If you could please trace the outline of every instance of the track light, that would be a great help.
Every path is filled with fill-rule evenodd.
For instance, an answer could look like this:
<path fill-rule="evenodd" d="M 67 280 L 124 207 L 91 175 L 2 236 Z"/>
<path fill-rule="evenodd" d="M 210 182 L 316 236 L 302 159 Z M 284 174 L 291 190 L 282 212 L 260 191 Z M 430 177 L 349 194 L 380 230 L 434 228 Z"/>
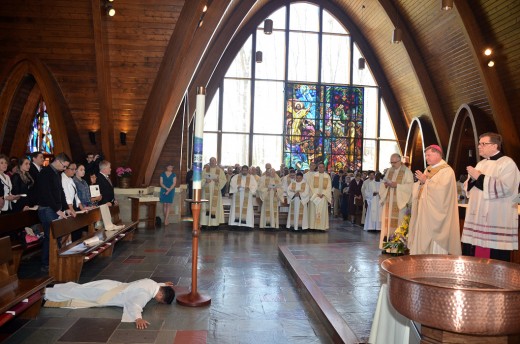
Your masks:
<path fill-rule="evenodd" d="M 116 12 L 112 4 L 113 2 L 113 0 L 106 0 L 104 5 L 106 14 L 111 17 L 115 16 Z"/>
<path fill-rule="evenodd" d="M 402 30 L 399 28 L 395 28 L 393 32 L 392 39 L 392 43 L 395 44 L 399 44 L 402 40 Z"/>
<path fill-rule="evenodd" d="M 484 51 L 484 55 L 486 56 L 490 56 L 493 52 L 491 48 L 486 48 Z"/>
<path fill-rule="evenodd" d="M 495 64 L 494 60 L 488 60 L 487 62 L 487 66 L 491 68 L 492 66 L 493 68 Z"/>
<path fill-rule="evenodd" d="M 264 34 L 265 34 L 269 35 L 272 34 L 273 28 L 273 20 L 269 19 L 266 19 L 264 22 Z"/>
<path fill-rule="evenodd" d="M 453 7 L 454 1 L 452 0 L 442 0 L 441 5 L 441 9 L 444 10 L 451 10 Z"/>

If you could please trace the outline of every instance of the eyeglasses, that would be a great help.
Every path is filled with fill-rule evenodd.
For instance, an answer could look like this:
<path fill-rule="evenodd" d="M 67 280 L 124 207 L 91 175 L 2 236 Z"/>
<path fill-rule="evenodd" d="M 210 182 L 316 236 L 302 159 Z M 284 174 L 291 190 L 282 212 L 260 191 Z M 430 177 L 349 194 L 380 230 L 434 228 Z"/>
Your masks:
<path fill-rule="evenodd" d="M 399 161 L 390 161 L 390 164 L 395 164 L 401 162 Z"/>
<path fill-rule="evenodd" d="M 479 141 L 478 146 L 483 146 L 492 144 L 496 144 L 495 143 L 489 142 L 480 142 Z"/>
<path fill-rule="evenodd" d="M 69 165 L 70 164 L 65 165 L 61 160 L 57 159 L 57 160 L 61 165 L 64 169 L 67 169 Z"/>

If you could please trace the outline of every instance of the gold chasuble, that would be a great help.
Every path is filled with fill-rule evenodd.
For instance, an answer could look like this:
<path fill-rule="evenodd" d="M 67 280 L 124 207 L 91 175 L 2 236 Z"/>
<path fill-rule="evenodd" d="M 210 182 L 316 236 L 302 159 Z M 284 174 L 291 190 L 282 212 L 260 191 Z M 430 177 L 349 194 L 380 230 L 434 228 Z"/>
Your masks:
<path fill-rule="evenodd" d="M 419 254 L 444 254 L 461 255 L 461 249 L 456 181 L 453 169 L 442 159 L 439 163 L 434 166 L 428 167 L 424 173 L 427 179 L 424 184 L 417 182 L 413 186 L 412 209 L 409 230 L 408 246 L 412 255 Z"/>
<path fill-rule="evenodd" d="M 314 173 L 308 180 L 311 191 L 311 195 L 309 205 L 309 229 L 326 230 L 329 228 L 329 216 L 328 205 L 332 202 L 331 177 L 326 173 Z"/>
<path fill-rule="evenodd" d="M 262 201 L 260 221 L 259 228 L 279 228 L 279 203 L 283 201 L 283 192 L 281 180 L 277 174 L 272 176 L 263 175 L 260 179 L 258 187 L 257 195 Z"/>
<path fill-rule="evenodd" d="M 202 207 L 200 215 L 200 224 L 204 226 L 218 226 L 222 223 L 225 223 L 221 189 L 226 185 L 227 179 L 223 170 L 218 167 L 211 167 L 207 166 L 203 171 L 202 179 L 203 178 L 202 198 L 208 200 L 208 202 L 202 203 Z"/>
<path fill-rule="evenodd" d="M 232 201 L 228 223 L 231 226 L 244 226 L 252 228 L 254 227 L 254 219 L 253 196 L 257 189 L 257 184 L 255 178 L 250 175 L 244 176 L 241 174 L 233 176 L 230 182 L 230 194 L 232 194 Z"/>
<path fill-rule="evenodd" d="M 406 213 L 407 205 L 410 201 L 412 192 L 413 182 L 414 182 L 413 175 L 409 168 L 401 164 L 401 167 L 397 169 L 393 168 L 389 168 L 384 178 L 384 180 L 397 183 L 396 188 L 388 187 L 382 181 L 379 190 L 380 199 L 382 206 L 380 244 L 380 248 L 382 249 L 385 238 L 393 234 L 397 228 L 401 224 Z"/>

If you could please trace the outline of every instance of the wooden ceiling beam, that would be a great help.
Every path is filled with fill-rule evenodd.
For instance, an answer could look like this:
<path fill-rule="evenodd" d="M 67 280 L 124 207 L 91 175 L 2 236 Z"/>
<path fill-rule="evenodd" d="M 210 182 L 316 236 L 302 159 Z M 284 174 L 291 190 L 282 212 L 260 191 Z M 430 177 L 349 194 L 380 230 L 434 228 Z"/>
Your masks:
<path fill-rule="evenodd" d="M 112 98 L 110 69 L 108 61 L 108 49 L 107 34 L 103 20 L 103 15 L 105 20 L 111 19 L 108 16 L 103 14 L 101 0 L 91 0 L 92 8 L 92 24 L 94 36 L 94 42 L 96 62 L 97 87 L 98 91 L 99 107 L 101 146 L 103 153 L 105 159 L 114 163 L 115 154 L 114 149 L 114 132 Z"/>
<path fill-rule="evenodd" d="M 458 17 L 476 63 L 479 74 L 483 81 L 486 94 L 492 110 L 493 118 L 497 129 L 504 139 L 503 146 L 506 153 L 516 161 L 520 161 L 520 138 L 509 103 L 504 91 L 500 78 L 496 69 L 487 67 L 487 57 L 484 56 L 483 52 L 489 42 L 485 41 L 479 25 L 472 10 L 470 5 L 464 0 L 455 0 L 455 8 L 458 14 Z"/>
<path fill-rule="evenodd" d="M 450 126 L 441 106 L 441 102 L 428 71 L 426 67 L 425 61 L 417 44 L 414 39 L 412 34 L 402 15 L 399 15 L 399 11 L 396 7 L 394 2 L 390 0 L 379 0 L 380 4 L 383 8 L 395 27 L 402 29 L 402 43 L 406 51 L 415 74 L 426 102 L 430 111 L 430 116 L 434 125 L 433 126 L 436 133 L 437 139 L 442 146 L 447 147 L 449 140 L 450 130 Z M 413 116 L 419 116 L 425 114 L 413 114 Z"/>

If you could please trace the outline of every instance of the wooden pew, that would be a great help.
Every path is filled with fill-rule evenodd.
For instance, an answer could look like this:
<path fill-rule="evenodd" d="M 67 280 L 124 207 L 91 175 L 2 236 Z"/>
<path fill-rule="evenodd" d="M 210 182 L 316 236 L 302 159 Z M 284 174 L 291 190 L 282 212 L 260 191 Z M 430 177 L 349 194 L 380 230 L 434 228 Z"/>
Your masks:
<path fill-rule="evenodd" d="M 18 270 L 23 252 L 37 247 L 41 246 L 41 240 L 27 245 L 23 239 L 25 236 L 24 228 L 36 225 L 40 226 L 40 231 L 43 232 L 37 210 L 28 210 L 28 211 L 3 215 L 0 218 L 0 237 L 10 237 L 12 250 L 12 264 L 16 273 Z"/>
<path fill-rule="evenodd" d="M 18 280 L 17 274 L 13 269 L 12 261 L 13 259 L 10 239 L 7 236 L 0 239 L 0 326 L 17 316 L 24 318 L 35 318 L 38 314 L 41 307 L 44 288 L 54 280 L 50 276 L 34 279 L 28 279 Z"/>
<path fill-rule="evenodd" d="M 111 231 L 107 231 L 103 229 L 96 229 L 95 226 L 101 219 L 101 210 L 97 208 L 85 213 L 78 214 L 75 218 L 60 219 L 52 222 L 50 232 L 49 241 L 49 273 L 56 281 L 65 282 L 71 281 L 76 282 L 79 280 L 83 264 L 98 256 L 105 257 L 111 257 L 115 243 L 127 237 L 132 238 L 133 232 L 138 223 L 125 224 L 122 228 Z M 80 239 L 73 242 L 65 243 L 59 246 L 58 242 L 62 243 L 70 238 L 70 233 L 86 227 L 88 229 L 87 233 Z M 96 243 L 88 246 L 84 244 L 85 239 L 90 239 L 96 237 L 100 240 Z M 119 208 L 111 209 L 112 218 L 119 219 Z"/>

